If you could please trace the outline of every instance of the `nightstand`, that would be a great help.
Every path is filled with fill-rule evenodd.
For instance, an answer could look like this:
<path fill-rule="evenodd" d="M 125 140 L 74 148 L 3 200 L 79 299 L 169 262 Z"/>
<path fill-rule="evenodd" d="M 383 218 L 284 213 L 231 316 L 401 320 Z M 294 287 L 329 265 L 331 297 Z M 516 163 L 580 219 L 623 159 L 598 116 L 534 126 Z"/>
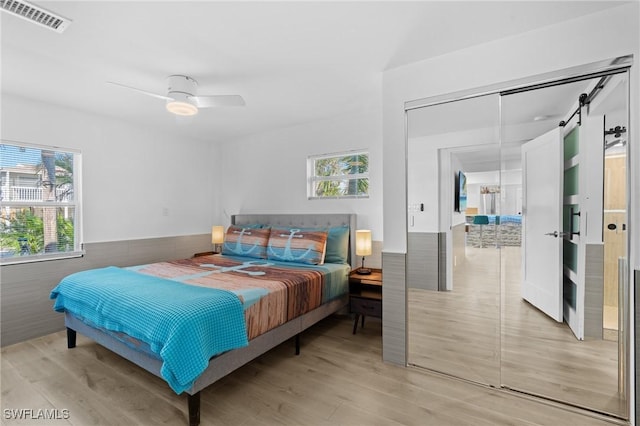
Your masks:
<path fill-rule="evenodd" d="M 219 252 L 213 251 L 209 251 L 205 252 L 196 253 L 191 257 L 197 257 L 213 255 L 219 254 Z"/>
<path fill-rule="evenodd" d="M 349 279 L 350 295 L 350 312 L 355 314 L 355 320 L 352 334 L 356 334 L 358 321 L 361 317 L 361 327 L 364 327 L 364 322 L 365 316 L 369 316 L 382 318 L 382 269 L 371 269 L 371 274 L 367 275 L 361 275 L 357 273 L 358 268 L 350 273 Z"/>

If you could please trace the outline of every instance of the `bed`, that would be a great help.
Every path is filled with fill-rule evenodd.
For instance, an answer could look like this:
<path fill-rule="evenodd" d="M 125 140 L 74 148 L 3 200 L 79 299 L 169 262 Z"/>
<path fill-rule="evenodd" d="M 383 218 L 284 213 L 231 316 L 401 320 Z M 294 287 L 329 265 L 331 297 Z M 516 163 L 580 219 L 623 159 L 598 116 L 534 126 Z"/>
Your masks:
<path fill-rule="evenodd" d="M 467 245 L 478 248 L 484 246 L 521 246 L 522 224 L 522 215 L 485 215 L 488 220 L 488 224 L 483 226 L 483 232 L 480 231 L 481 226 L 473 224 L 473 219 L 476 215 L 471 216 L 467 216 L 466 220 L 469 225 L 467 235 Z"/>
<path fill-rule="evenodd" d="M 483 215 L 488 217 L 489 224 L 496 224 L 496 218 L 499 218 L 498 224 L 511 224 L 520 225 L 522 222 L 522 215 Z M 475 214 L 473 215 L 466 215 L 466 222 L 472 224 L 474 216 L 478 216 Z"/>
<path fill-rule="evenodd" d="M 76 333 L 82 334 L 165 380 L 177 394 L 184 392 L 188 395 L 188 425 L 198 425 L 200 421 L 200 391 L 255 358 L 283 342 L 295 337 L 296 355 L 300 350 L 300 332 L 348 305 L 348 274 L 355 256 L 356 216 L 351 214 L 283 215 L 251 215 L 232 216 L 222 254 L 119 268 L 111 267 L 71 274 L 52 290 L 53 308 L 65 314 L 68 349 L 76 346 Z"/>

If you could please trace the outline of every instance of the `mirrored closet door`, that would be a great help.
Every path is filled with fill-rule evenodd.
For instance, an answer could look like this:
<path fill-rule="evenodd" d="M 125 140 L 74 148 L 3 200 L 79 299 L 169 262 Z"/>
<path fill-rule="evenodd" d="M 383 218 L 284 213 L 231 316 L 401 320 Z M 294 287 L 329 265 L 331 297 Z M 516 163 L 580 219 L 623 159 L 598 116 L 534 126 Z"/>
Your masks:
<path fill-rule="evenodd" d="M 408 111 L 408 256 L 407 261 L 408 329 L 408 364 L 426 366 L 435 370 L 481 383 L 500 385 L 500 252 L 495 247 L 494 227 L 489 223 L 473 226 L 475 213 L 485 213 L 477 182 L 485 179 L 471 175 L 485 176 L 495 188 L 499 187 L 500 158 L 499 153 L 499 96 L 494 94 Z M 486 209 L 495 209 L 499 199 L 493 199 L 493 205 L 487 205 Z M 473 169 L 466 166 L 472 158 L 474 162 Z M 448 253 L 452 262 L 445 262 Z"/>
<path fill-rule="evenodd" d="M 444 102 L 435 102 L 407 110 L 408 136 L 407 334 L 408 364 L 491 386 L 504 388 L 622 418 L 628 417 L 628 358 L 627 207 L 628 158 L 627 150 L 629 86 L 626 68 L 616 69 L 515 88 L 497 93 Z"/>
<path fill-rule="evenodd" d="M 499 226 L 499 234 L 505 238 L 502 251 L 504 300 L 503 311 L 501 380 L 503 386 L 605 413 L 623 417 L 626 411 L 625 386 L 621 380 L 626 362 L 624 352 L 619 350 L 619 343 L 626 341 L 618 308 L 618 293 L 624 290 L 624 281 L 618 278 L 618 259 L 626 259 L 626 134 L 621 130 L 627 128 L 627 73 L 621 73 L 576 81 L 533 90 L 516 91 L 502 96 L 502 192 L 504 217 Z M 522 245 L 511 245 L 507 241 L 514 228 L 509 214 L 505 205 L 519 179 L 522 196 L 521 229 Z M 516 161 L 518 150 L 522 156 Z"/>

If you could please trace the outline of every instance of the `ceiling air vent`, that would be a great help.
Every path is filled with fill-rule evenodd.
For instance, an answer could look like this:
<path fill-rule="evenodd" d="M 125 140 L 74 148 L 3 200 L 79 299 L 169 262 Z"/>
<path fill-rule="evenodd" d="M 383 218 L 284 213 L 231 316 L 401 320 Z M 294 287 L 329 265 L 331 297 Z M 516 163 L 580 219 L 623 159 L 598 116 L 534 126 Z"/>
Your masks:
<path fill-rule="evenodd" d="M 59 33 L 61 33 L 70 25 L 72 21 L 59 15 L 57 15 L 41 7 L 29 3 L 23 0 L 0 0 L 0 10 L 7 12 L 31 22 L 50 29 Z"/>

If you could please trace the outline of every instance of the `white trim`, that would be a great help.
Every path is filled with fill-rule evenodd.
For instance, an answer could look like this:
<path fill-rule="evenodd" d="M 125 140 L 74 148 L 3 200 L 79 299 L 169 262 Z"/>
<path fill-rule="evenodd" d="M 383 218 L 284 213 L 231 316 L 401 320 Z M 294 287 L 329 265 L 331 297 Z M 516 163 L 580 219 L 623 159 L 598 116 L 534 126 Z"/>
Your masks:
<path fill-rule="evenodd" d="M 59 150 L 75 154 L 81 154 L 81 150 L 63 147 L 52 145 L 46 145 L 34 143 L 24 142 L 7 139 L 0 139 L 0 145 L 4 145 L 4 144 L 24 147 L 27 148 L 41 149 L 50 150 Z"/>
<path fill-rule="evenodd" d="M 351 150 L 336 152 L 322 154 L 310 155 L 306 158 L 311 159 L 320 159 L 338 157 L 351 155 L 364 154 L 369 154 L 369 151 L 366 149 L 354 149 L 356 150 Z"/>
<path fill-rule="evenodd" d="M 602 73 L 607 74 L 629 68 L 633 65 L 633 55 L 625 55 L 609 60 L 605 60 L 583 65 L 576 66 L 565 69 L 485 86 L 456 92 L 408 101 L 404 103 L 405 112 L 414 109 L 494 94 L 501 94 L 506 92 L 532 90 L 549 85 L 563 84 L 572 79 L 586 80 L 594 77 L 594 74 Z"/>
<path fill-rule="evenodd" d="M 47 254 L 39 254 L 35 255 L 21 256 L 6 258 L 0 258 L 0 265 L 3 266 L 18 264 L 37 262 L 56 260 L 75 258 L 83 257 L 85 253 L 84 249 L 79 251 L 67 252 L 59 252 Z"/>

